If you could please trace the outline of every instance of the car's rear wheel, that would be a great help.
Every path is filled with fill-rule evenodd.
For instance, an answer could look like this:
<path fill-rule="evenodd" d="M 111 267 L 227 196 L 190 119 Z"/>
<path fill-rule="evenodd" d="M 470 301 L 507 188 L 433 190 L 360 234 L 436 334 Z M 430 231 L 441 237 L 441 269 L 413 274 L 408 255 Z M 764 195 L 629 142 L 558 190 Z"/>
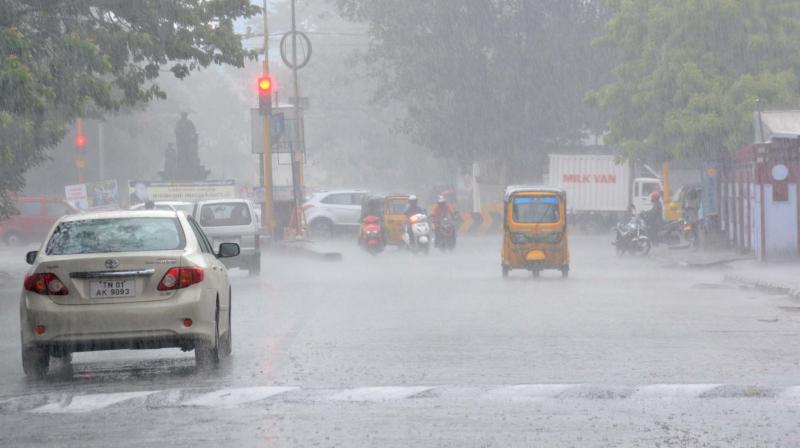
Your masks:
<path fill-rule="evenodd" d="M 247 267 L 248 275 L 252 276 L 256 276 L 260 275 L 261 269 L 261 256 L 260 252 L 253 255 Z"/>
<path fill-rule="evenodd" d="M 333 238 L 334 234 L 334 229 L 333 222 L 328 219 L 324 218 L 318 218 L 310 223 L 310 227 L 312 238 L 321 239 L 329 239 Z"/>
<path fill-rule="evenodd" d="M 223 342 L 222 347 L 222 353 L 226 356 L 230 356 L 232 352 L 232 297 L 229 291 L 228 319 L 227 317 L 228 326 L 228 330 Z"/>
<path fill-rule="evenodd" d="M 201 367 L 216 366 L 219 362 L 219 350 L 220 346 L 219 323 L 220 311 L 218 302 L 215 311 L 215 326 L 213 340 L 211 343 L 203 340 L 197 342 L 195 348 L 195 354 L 196 364 Z"/>
<path fill-rule="evenodd" d="M 27 377 L 31 379 L 40 379 L 46 375 L 50 364 L 50 355 L 48 350 L 46 349 L 36 347 L 22 348 L 22 360 L 23 370 Z"/>

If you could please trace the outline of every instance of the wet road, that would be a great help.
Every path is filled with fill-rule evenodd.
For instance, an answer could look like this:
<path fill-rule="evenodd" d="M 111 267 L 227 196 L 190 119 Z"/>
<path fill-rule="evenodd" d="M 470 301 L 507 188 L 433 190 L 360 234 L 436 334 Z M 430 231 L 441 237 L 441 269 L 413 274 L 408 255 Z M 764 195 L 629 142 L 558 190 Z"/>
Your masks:
<path fill-rule="evenodd" d="M 498 238 L 465 238 L 456 253 L 416 257 L 391 250 L 374 258 L 359 252 L 349 240 L 330 244 L 345 253 L 342 263 L 265 256 L 263 276 L 254 279 L 232 271 L 234 294 L 234 355 L 213 372 L 196 370 L 192 354 L 173 350 L 76 354 L 71 366 L 55 366 L 44 382 L 26 383 L 19 362 L 18 284 L 9 281 L 0 291 L 0 446 L 324 446 L 437 446 L 467 447 L 548 446 L 795 446 L 800 444 L 800 307 L 787 298 L 721 284 L 724 269 L 696 271 L 664 266 L 657 253 L 647 260 L 615 257 L 607 239 L 575 236 L 572 241 L 573 271 L 566 282 L 555 271 L 535 280 L 521 271 L 504 281 L 500 275 Z M 25 269 L 12 259 L 2 258 L 6 271 Z"/>

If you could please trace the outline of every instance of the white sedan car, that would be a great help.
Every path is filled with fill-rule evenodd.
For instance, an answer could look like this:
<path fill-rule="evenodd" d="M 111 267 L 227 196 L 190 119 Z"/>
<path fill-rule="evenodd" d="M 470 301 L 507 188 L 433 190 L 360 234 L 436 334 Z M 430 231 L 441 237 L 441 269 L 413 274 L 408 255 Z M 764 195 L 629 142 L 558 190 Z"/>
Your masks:
<path fill-rule="evenodd" d="M 27 253 L 26 259 L 32 266 L 25 278 L 20 304 L 22 363 L 27 376 L 37 378 L 46 374 L 52 356 L 69 360 L 73 352 L 118 349 L 143 349 L 178 347 L 185 351 L 194 350 L 197 364 L 212 365 L 231 351 L 231 290 L 227 271 L 220 258 L 238 256 L 239 248 L 237 244 L 223 244 L 215 254 L 200 226 L 183 212 L 149 210 L 107 212 L 65 216 L 56 223 L 40 250 Z"/>

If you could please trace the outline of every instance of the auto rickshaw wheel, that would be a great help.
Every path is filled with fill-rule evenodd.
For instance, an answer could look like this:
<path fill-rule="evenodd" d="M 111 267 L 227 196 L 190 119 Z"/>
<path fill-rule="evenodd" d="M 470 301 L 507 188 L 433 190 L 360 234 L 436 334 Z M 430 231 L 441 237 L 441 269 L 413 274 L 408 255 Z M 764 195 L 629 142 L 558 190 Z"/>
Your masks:
<path fill-rule="evenodd" d="M 502 265 L 502 276 L 503 278 L 507 278 L 509 275 L 510 270 L 511 270 L 509 266 L 505 265 Z"/>
<path fill-rule="evenodd" d="M 542 272 L 538 269 L 534 269 L 533 268 L 532 273 L 533 278 L 539 278 L 541 273 Z"/>
<path fill-rule="evenodd" d="M 570 271 L 569 265 L 564 265 L 566 266 L 562 266 L 561 270 L 562 278 L 568 278 L 569 274 L 569 269 Z"/>

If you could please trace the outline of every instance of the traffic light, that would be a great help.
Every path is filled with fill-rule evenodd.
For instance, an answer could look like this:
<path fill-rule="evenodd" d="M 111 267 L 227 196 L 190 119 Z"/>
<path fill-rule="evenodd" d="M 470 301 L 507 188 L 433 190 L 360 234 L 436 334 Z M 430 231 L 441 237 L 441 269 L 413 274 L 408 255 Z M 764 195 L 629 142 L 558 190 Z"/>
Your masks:
<path fill-rule="evenodd" d="M 74 144 L 75 144 L 75 148 L 77 152 L 85 152 L 86 141 L 86 137 L 84 133 L 83 132 L 79 132 L 77 133 L 76 134 Z"/>
<path fill-rule="evenodd" d="M 267 75 L 264 75 L 258 78 L 259 113 L 263 116 L 271 115 L 272 105 L 272 89 L 273 85 L 271 77 Z"/>

